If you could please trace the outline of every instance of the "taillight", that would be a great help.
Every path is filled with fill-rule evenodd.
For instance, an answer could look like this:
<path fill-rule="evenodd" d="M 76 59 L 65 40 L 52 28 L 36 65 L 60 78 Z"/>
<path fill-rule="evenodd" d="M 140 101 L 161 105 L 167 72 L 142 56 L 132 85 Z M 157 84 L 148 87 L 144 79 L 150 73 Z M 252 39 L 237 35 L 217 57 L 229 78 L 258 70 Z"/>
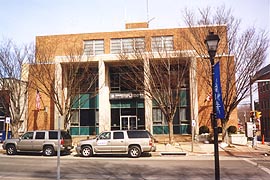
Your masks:
<path fill-rule="evenodd" d="M 153 144 L 152 140 L 149 140 L 149 146 L 152 146 Z"/>
<path fill-rule="evenodd" d="M 64 145 L 64 139 L 62 137 L 61 141 L 61 145 Z"/>

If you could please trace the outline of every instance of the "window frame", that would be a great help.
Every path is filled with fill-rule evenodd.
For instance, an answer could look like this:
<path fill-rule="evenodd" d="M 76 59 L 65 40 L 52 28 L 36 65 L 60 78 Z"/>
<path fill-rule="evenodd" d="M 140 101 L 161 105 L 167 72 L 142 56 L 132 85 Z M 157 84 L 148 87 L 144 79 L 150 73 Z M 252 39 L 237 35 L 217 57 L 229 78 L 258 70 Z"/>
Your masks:
<path fill-rule="evenodd" d="M 110 41 L 110 53 L 112 54 L 129 53 L 134 53 L 138 51 L 140 52 L 144 52 L 146 47 L 145 38 L 146 37 L 134 37 L 132 38 L 112 38 Z"/>
<path fill-rule="evenodd" d="M 105 42 L 104 44 L 104 39 L 94 39 L 92 40 L 84 40 L 83 51 L 84 55 L 90 56 L 94 56 L 104 54 L 104 48 L 105 50 L 104 46 Z"/>
<path fill-rule="evenodd" d="M 174 49 L 174 36 L 172 35 L 165 35 L 163 36 L 152 36 L 151 39 L 151 48 L 153 52 L 171 51 L 175 50 Z"/>

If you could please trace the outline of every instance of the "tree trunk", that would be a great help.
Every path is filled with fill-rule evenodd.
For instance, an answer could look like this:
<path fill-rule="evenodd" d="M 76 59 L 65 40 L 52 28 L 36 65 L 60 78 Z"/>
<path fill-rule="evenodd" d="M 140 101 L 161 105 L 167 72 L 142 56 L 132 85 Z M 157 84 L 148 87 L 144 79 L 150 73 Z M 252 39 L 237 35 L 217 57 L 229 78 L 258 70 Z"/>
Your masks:
<path fill-rule="evenodd" d="M 173 144 L 174 143 L 173 130 L 173 122 L 174 121 L 170 120 L 168 122 L 168 126 L 169 130 L 168 128 L 169 132 L 169 144 Z"/>
<path fill-rule="evenodd" d="M 228 139 L 226 138 L 227 132 L 227 121 L 229 120 L 227 120 L 223 122 L 222 125 L 222 142 L 226 142 L 227 144 Z"/>
<path fill-rule="evenodd" d="M 16 125 L 15 123 L 13 124 L 9 124 L 9 128 L 11 129 L 12 134 L 12 138 L 18 138 L 19 136 L 18 130 L 18 126 L 16 122 Z"/>

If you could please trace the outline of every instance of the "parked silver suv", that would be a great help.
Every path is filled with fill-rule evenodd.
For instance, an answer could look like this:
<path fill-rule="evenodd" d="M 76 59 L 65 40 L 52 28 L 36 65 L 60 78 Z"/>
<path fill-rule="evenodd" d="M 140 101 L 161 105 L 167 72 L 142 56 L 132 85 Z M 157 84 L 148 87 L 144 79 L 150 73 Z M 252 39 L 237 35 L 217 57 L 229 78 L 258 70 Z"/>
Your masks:
<path fill-rule="evenodd" d="M 27 132 L 19 138 L 17 139 L 7 139 L 3 144 L 3 149 L 5 149 L 7 154 L 10 155 L 14 155 L 18 152 L 42 152 L 46 156 L 50 156 L 54 155 L 57 150 L 58 144 L 58 131 L 56 130 L 41 130 L 39 131 L 31 131 Z M 60 142 L 61 145 L 60 148 L 61 151 L 69 151 L 73 148 L 72 143 L 72 139 L 68 132 L 64 131 L 61 131 Z"/>
<path fill-rule="evenodd" d="M 144 130 L 119 130 L 117 131 L 107 131 L 102 133 L 94 139 L 92 139 L 80 141 L 76 148 L 77 153 L 80 154 L 85 157 L 89 157 L 93 155 L 94 154 L 127 154 L 131 157 L 136 158 L 141 156 L 141 153 L 155 151 L 156 147 L 154 143 L 154 139 L 153 137 L 148 131 Z"/>

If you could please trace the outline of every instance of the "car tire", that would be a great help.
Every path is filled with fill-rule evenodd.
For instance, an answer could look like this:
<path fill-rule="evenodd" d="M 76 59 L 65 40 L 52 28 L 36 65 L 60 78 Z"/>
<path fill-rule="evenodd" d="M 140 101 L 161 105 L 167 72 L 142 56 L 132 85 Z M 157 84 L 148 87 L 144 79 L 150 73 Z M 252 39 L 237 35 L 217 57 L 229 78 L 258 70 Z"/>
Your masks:
<path fill-rule="evenodd" d="M 129 153 L 129 157 L 136 158 L 140 157 L 141 155 L 141 149 L 137 146 L 132 146 L 129 148 L 128 155 Z"/>
<path fill-rule="evenodd" d="M 17 150 L 15 146 L 16 145 L 10 144 L 8 146 L 7 144 L 6 151 L 7 155 L 15 155 L 17 152 Z"/>
<path fill-rule="evenodd" d="M 43 155 L 46 156 L 51 156 L 55 154 L 54 148 L 51 146 L 45 146 L 43 149 Z"/>
<path fill-rule="evenodd" d="M 91 147 L 89 146 L 83 146 L 81 151 L 81 155 L 84 157 L 89 157 L 93 155 L 93 152 Z"/>

